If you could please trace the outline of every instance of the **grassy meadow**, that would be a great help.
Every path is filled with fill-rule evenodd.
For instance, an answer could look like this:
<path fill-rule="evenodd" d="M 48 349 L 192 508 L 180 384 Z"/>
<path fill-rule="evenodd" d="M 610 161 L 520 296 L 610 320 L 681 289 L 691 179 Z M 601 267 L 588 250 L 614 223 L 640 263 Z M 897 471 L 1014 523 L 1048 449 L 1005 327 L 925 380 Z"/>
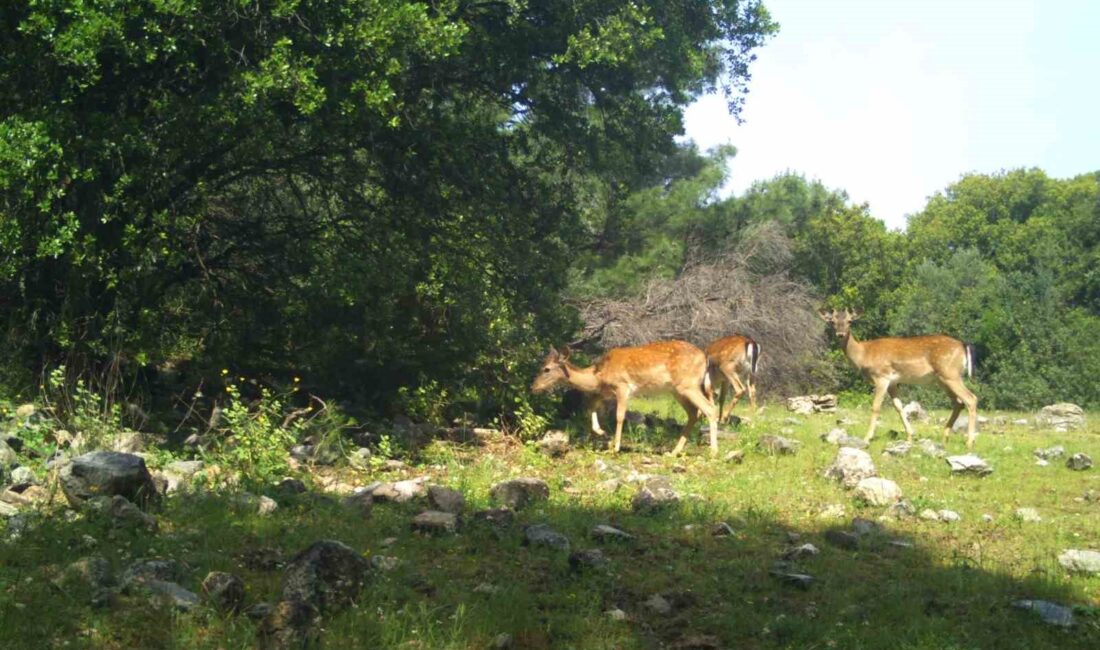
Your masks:
<path fill-rule="evenodd" d="M 338 539 L 364 554 L 396 557 L 396 569 L 374 572 L 356 605 L 322 621 L 320 648 L 489 648 L 505 633 L 514 648 L 857 648 L 936 649 L 1100 647 L 1100 576 L 1069 575 L 1055 559 L 1065 549 L 1100 549 L 1100 469 L 1070 471 L 1062 459 L 1037 467 L 1032 450 L 1057 444 L 1100 460 L 1100 422 L 1093 416 L 1084 432 L 1056 434 L 1014 425 L 986 425 L 974 450 L 995 468 L 989 477 L 952 476 L 944 460 L 923 456 L 917 449 L 901 459 L 881 455 L 890 428 L 901 428 L 895 413 L 886 412 L 871 451 L 880 475 L 896 481 L 916 509 L 954 509 L 962 519 L 953 523 L 887 516 L 887 509 L 862 505 L 836 483 L 821 477 L 837 448 L 818 439 L 843 417 L 853 420 L 848 432 L 861 436 L 869 415 L 866 408 L 841 408 L 838 413 L 795 416 L 771 403 L 753 421 L 721 436 L 721 458 L 712 461 L 695 438 L 682 458 L 665 457 L 677 435 L 670 429 L 629 426 L 625 438 L 630 450 L 616 457 L 603 450 L 604 441 L 573 430 L 573 448 L 564 458 L 548 459 L 533 446 L 500 435 L 466 443 L 434 441 L 408 458 L 406 467 L 372 472 L 331 468 L 300 476 L 314 488 L 302 495 L 276 497 L 281 507 L 267 517 L 242 509 L 220 494 L 171 497 L 162 508 L 159 534 L 111 528 L 104 521 L 44 511 L 19 537 L 0 542 L 0 648 L 241 648 L 255 646 L 258 625 L 244 616 L 223 615 L 205 607 L 186 614 L 152 606 L 145 596 L 122 596 L 109 608 L 91 608 L 87 591 L 53 585 L 67 563 L 99 553 L 120 573 L 134 558 L 175 558 L 189 568 L 183 586 L 195 591 L 208 570 L 230 571 L 245 579 L 248 603 L 278 600 L 281 570 L 254 557 L 287 558 L 317 539 Z M 551 487 L 550 500 L 519 511 L 513 525 L 500 530 L 466 516 L 458 534 L 431 537 L 410 531 L 410 521 L 426 504 L 376 504 L 368 519 L 343 507 L 323 486 L 424 476 L 465 493 L 468 513 L 489 507 L 489 486 L 520 475 L 543 478 Z M 523 526 L 543 522 L 569 537 L 573 549 L 601 548 L 611 562 L 607 570 L 572 570 L 565 552 L 523 545 Z M 637 474 L 666 475 L 682 497 L 678 507 L 644 516 L 631 510 Z M 812 542 L 821 552 L 787 567 L 815 578 L 805 591 L 768 574 L 787 547 Z M 1033 613 L 1011 608 L 1012 600 L 1044 599 L 1076 607 L 1076 625 L 1068 629 L 1048 626 Z M 826 531 L 849 528 L 855 516 L 881 522 L 885 532 L 848 551 L 827 542 Z M 764 434 L 780 434 L 802 442 L 796 456 L 768 456 L 754 444 Z M 612 524 L 636 537 L 623 542 L 594 542 L 588 532 L 597 524 Z M 648 400 L 631 406 L 680 420 L 684 415 L 671 400 Z M 643 603 L 658 593 L 673 606 L 670 613 L 656 614 Z M 1043 521 L 1024 523 L 1013 516 L 1017 507 L 1035 507 Z M 939 438 L 938 424 L 917 424 L 918 435 Z M 728 522 L 734 535 L 716 536 L 711 532 L 717 522 Z M 839 504 L 846 514 L 838 518 L 822 517 L 825 507 Z M 947 451 L 963 454 L 963 438 L 953 435 Z M 741 463 L 721 459 L 733 449 L 746 450 Z M 983 413 L 1012 419 L 1033 414 Z M 625 621 L 607 614 L 615 608 L 625 613 Z"/>

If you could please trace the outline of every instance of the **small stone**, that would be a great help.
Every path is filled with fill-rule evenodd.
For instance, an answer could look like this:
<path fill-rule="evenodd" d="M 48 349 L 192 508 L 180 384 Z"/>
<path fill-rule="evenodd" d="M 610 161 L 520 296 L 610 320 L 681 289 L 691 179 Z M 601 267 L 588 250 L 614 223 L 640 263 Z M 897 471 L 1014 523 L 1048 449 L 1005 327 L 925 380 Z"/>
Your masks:
<path fill-rule="evenodd" d="M 987 523 L 991 523 L 994 521 L 994 517 L 990 514 L 986 513 L 981 516 L 982 520 Z"/>
<path fill-rule="evenodd" d="M 474 587 L 473 592 L 479 594 L 494 595 L 500 592 L 501 588 L 495 585 L 485 582 L 483 582 Z"/>
<path fill-rule="evenodd" d="M 511 634 L 503 633 L 496 637 L 490 647 L 494 650 L 507 650 L 514 647 L 514 640 Z"/>
<path fill-rule="evenodd" d="M 415 517 L 412 522 L 412 528 L 417 531 L 427 533 L 452 533 L 456 532 L 458 525 L 458 516 L 453 513 L 429 510 L 422 512 Z"/>
<path fill-rule="evenodd" d="M 937 512 L 939 520 L 945 522 L 950 523 L 957 522 L 961 520 L 961 516 L 957 512 L 949 510 L 944 509 Z"/>
<path fill-rule="evenodd" d="M 724 461 L 736 464 L 740 464 L 744 461 L 745 453 L 743 449 L 728 451 L 724 457 Z"/>
<path fill-rule="evenodd" d="M 889 513 L 894 516 L 900 518 L 916 515 L 916 510 L 912 503 L 904 498 L 889 507 Z"/>
<path fill-rule="evenodd" d="M 1090 550 L 1081 550 L 1071 549 L 1065 551 L 1058 556 L 1058 561 L 1063 567 L 1072 572 L 1094 574 L 1100 574 L 1100 551 Z"/>
<path fill-rule="evenodd" d="M 569 436 L 566 432 L 559 430 L 550 430 L 535 444 L 540 452 L 552 458 L 559 458 L 565 456 L 570 449 L 570 441 Z"/>
<path fill-rule="evenodd" d="M 525 545 L 538 546 L 543 546 L 557 550 L 568 552 L 570 547 L 568 538 L 554 530 L 545 524 L 534 524 L 528 526 L 524 532 L 525 537 L 524 540 Z"/>
<path fill-rule="evenodd" d="M 945 448 L 942 444 L 930 439 L 925 438 L 919 440 L 917 444 L 923 455 L 933 458 L 940 458 L 945 457 L 947 453 Z"/>
<path fill-rule="evenodd" d="M 153 594 L 155 598 L 181 611 L 191 611 L 200 605 L 199 596 L 175 583 L 153 579 L 143 582 L 141 586 Z"/>
<path fill-rule="evenodd" d="M 883 455 L 900 456 L 907 456 L 913 448 L 913 444 L 906 441 L 899 441 L 890 444 L 882 451 Z"/>
<path fill-rule="evenodd" d="M 307 603 L 322 613 L 340 610 L 355 601 L 371 571 L 369 561 L 347 545 L 335 540 L 319 540 L 300 552 L 289 561 L 283 573 L 282 594 L 284 601 Z"/>
<path fill-rule="evenodd" d="M 571 568 L 576 571 L 587 569 L 599 569 L 604 568 L 611 563 L 601 550 L 597 549 L 588 549 L 572 553 L 569 557 L 569 563 Z"/>
<path fill-rule="evenodd" d="M 647 485 L 643 485 L 632 499 L 632 507 L 634 512 L 640 514 L 651 514 L 671 507 L 679 503 L 679 494 L 668 487 L 659 486 L 652 488 Z"/>
<path fill-rule="evenodd" d="M 1057 445 L 1044 449 L 1038 448 L 1033 451 L 1033 455 L 1037 458 L 1048 461 L 1054 459 L 1059 458 L 1065 455 L 1065 450 L 1063 446 L 1059 445 Z"/>
<path fill-rule="evenodd" d="M 1037 458 L 1039 459 L 1036 459 L 1036 466 L 1045 467 L 1049 465 L 1049 462 L 1046 460 L 1041 458 Z"/>
<path fill-rule="evenodd" d="M 832 545 L 848 550 L 856 550 L 859 546 L 859 536 L 852 532 L 836 530 L 829 530 L 825 532 L 825 539 Z"/>
<path fill-rule="evenodd" d="M 504 528 L 509 526 L 513 523 L 515 516 L 515 512 L 509 508 L 495 508 L 476 512 L 473 516 L 474 521 L 486 523 L 499 528 Z"/>
<path fill-rule="evenodd" d="M 834 461 L 824 472 L 824 476 L 841 482 L 843 486 L 850 489 L 855 487 L 861 480 L 875 476 L 876 472 L 873 461 L 868 453 L 862 450 L 849 447 L 841 447 Z"/>
<path fill-rule="evenodd" d="M 855 489 L 856 495 L 872 506 L 886 506 L 897 502 L 902 496 L 902 492 L 895 482 L 887 479 L 876 477 L 871 477 L 860 480 Z"/>
<path fill-rule="evenodd" d="M 440 486 L 433 485 L 428 487 L 428 500 L 435 510 L 456 514 L 461 513 L 465 505 L 465 497 L 460 491 Z"/>
<path fill-rule="evenodd" d="M 765 453 L 771 455 L 791 455 L 796 454 L 801 443 L 791 439 L 780 436 L 770 435 L 766 435 L 761 437 L 757 445 L 760 450 Z"/>
<path fill-rule="evenodd" d="M 1093 463 L 1092 459 L 1086 453 L 1076 453 L 1069 458 L 1066 463 L 1066 467 L 1072 470 L 1079 471 L 1083 471 L 1092 467 Z"/>
<path fill-rule="evenodd" d="M 596 487 L 601 491 L 608 492 L 613 492 L 617 491 L 621 484 L 620 480 L 616 478 L 611 478 L 598 483 Z"/>
<path fill-rule="evenodd" d="M 18 487 L 24 487 L 38 484 L 38 480 L 33 471 L 26 467 L 21 466 L 12 470 L 10 480 L 13 486 Z"/>
<path fill-rule="evenodd" d="M 843 518 L 846 514 L 846 510 L 844 506 L 840 504 L 829 504 L 822 509 L 818 514 L 818 517 L 824 519 L 834 519 Z"/>
<path fill-rule="evenodd" d="M 732 527 L 726 522 L 718 522 L 711 528 L 711 534 L 716 537 L 729 536 L 733 536 L 735 533 Z"/>
<path fill-rule="evenodd" d="M 1020 600 L 1013 603 L 1013 607 L 1036 612 L 1045 623 L 1061 627 L 1070 627 L 1074 625 L 1075 621 L 1072 609 L 1048 601 L 1038 600 Z"/>
<path fill-rule="evenodd" d="M 938 513 L 934 510 L 928 508 L 921 510 L 918 516 L 922 519 L 932 521 L 939 521 L 940 518 Z"/>
<path fill-rule="evenodd" d="M 861 537 L 866 536 L 883 534 L 883 527 L 878 523 L 864 518 L 858 517 L 852 520 L 852 530 Z"/>
<path fill-rule="evenodd" d="M 952 473 L 968 473 L 980 476 L 984 476 L 993 472 L 993 468 L 984 460 L 972 454 L 957 456 L 951 456 L 946 459 L 951 469 Z"/>
<path fill-rule="evenodd" d="M 821 435 L 821 439 L 829 444 L 838 445 L 840 440 L 850 437 L 846 429 L 840 428 L 833 428 L 828 432 Z"/>
<path fill-rule="evenodd" d="M 782 556 L 784 560 L 792 561 L 818 555 L 820 551 L 817 547 L 810 543 L 806 543 L 787 550 Z"/>
<path fill-rule="evenodd" d="M 202 582 L 202 589 L 204 593 L 217 610 L 228 612 L 236 612 L 240 610 L 245 600 L 245 585 L 242 579 L 232 574 L 223 572 L 210 572 Z"/>
<path fill-rule="evenodd" d="M 276 604 L 261 621 L 258 632 L 260 650 L 285 650 L 312 647 L 319 637 L 318 623 L 319 619 L 319 611 L 312 603 L 299 600 L 285 600 Z"/>
<path fill-rule="evenodd" d="M 267 516 L 278 510 L 278 505 L 275 500 L 265 495 L 260 495 L 256 501 L 256 512 L 261 516 Z"/>
<path fill-rule="evenodd" d="M 794 573 L 790 573 L 774 570 L 769 573 L 779 579 L 785 584 L 797 587 L 803 590 L 808 590 L 813 582 L 813 577 L 807 574 Z"/>
<path fill-rule="evenodd" d="M 549 486 L 543 481 L 536 478 L 523 477 L 498 483 L 491 488 L 490 495 L 495 501 L 513 509 L 520 509 L 532 503 L 546 501 L 549 497 Z"/>
<path fill-rule="evenodd" d="M 918 401 L 912 401 L 902 407 L 902 411 L 905 415 L 907 419 L 911 421 L 926 422 L 930 420 L 930 417 L 928 413 Z"/>
<path fill-rule="evenodd" d="M 1084 411 L 1080 406 L 1070 403 L 1059 403 L 1043 407 L 1036 416 L 1035 421 L 1037 426 L 1051 429 L 1058 432 L 1063 432 L 1081 429 L 1085 424 Z"/>
<path fill-rule="evenodd" d="M 622 610 L 618 608 L 613 608 L 606 611 L 605 613 L 612 621 L 622 622 L 627 620 L 627 614 Z"/>
<path fill-rule="evenodd" d="M 1035 508 L 1025 507 L 1016 508 L 1015 515 L 1016 518 L 1024 522 L 1031 522 L 1035 523 L 1043 521 L 1038 512 Z"/>
<path fill-rule="evenodd" d="M 114 495 L 109 501 L 107 511 L 115 525 L 139 527 L 155 533 L 158 529 L 158 523 L 155 517 L 146 513 L 125 498 L 119 495 Z"/>
<path fill-rule="evenodd" d="M 307 488 L 303 481 L 290 477 L 284 478 L 275 485 L 275 489 L 280 495 L 291 496 L 302 494 L 306 492 Z"/>
<path fill-rule="evenodd" d="M 612 526 L 603 524 L 600 524 L 593 527 L 589 534 L 595 540 L 604 542 L 613 541 L 623 541 L 635 539 L 634 536 Z"/>
<path fill-rule="evenodd" d="M 245 616 L 254 621 L 259 621 L 269 616 L 274 609 L 274 606 L 269 603 L 262 602 L 260 603 L 256 603 L 248 607 L 242 612 Z"/>
<path fill-rule="evenodd" d="M 368 518 L 372 515 L 374 498 L 371 492 L 366 490 L 358 490 L 347 496 L 342 499 L 341 503 L 344 507 L 356 511 L 361 517 Z"/>
<path fill-rule="evenodd" d="M 672 611 L 672 606 L 670 602 L 659 594 L 654 594 L 642 604 L 653 613 L 661 615 L 669 615 Z"/>
<path fill-rule="evenodd" d="M 426 476 L 389 483 L 378 483 L 361 489 L 369 491 L 374 501 L 385 501 L 397 503 L 405 503 L 417 498 L 423 498 L 427 493 Z"/>
<path fill-rule="evenodd" d="M 913 548 L 913 543 L 907 541 L 901 540 L 889 540 L 886 545 L 897 548 L 908 549 Z"/>

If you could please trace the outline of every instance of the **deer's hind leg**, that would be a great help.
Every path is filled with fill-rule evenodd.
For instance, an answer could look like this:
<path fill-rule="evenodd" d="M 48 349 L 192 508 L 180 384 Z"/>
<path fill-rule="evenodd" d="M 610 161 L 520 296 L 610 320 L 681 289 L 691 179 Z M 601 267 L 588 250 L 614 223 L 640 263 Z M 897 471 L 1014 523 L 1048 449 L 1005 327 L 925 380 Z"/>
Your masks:
<path fill-rule="evenodd" d="M 682 395 L 678 394 L 674 396 L 687 413 L 688 419 L 674 448 L 671 453 L 672 456 L 678 456 L 683 450 L 687 442 L 689 435 L 698 419 L 699 409 L 688 399 Z"/>
<path fill-rule="evenodd" d="M 718 455 L 717 435 L 718 411 L 712 402 L 706 398 L 702 391 L 697 388 L 693 388 L 683 392 L 677 396 L 678 400 L 686 400 L 687 404 L 680 402 L 689 413 L 689 422 L 692 426 L 700 413 L 704 414 L 708 420 L 709 430 L 710 453 L 712 457 Z M 680 441 L 686 441 L 686 434 L 690 429 L 686 428 Z M 679 443 L 678 448 L 683 447 Z"/>

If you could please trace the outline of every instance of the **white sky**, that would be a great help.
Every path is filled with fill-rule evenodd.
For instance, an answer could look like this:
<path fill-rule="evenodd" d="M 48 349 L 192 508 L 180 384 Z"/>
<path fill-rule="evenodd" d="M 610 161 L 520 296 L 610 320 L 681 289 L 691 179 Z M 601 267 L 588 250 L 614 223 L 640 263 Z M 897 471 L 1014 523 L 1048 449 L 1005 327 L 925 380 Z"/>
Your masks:
<path fill-rule="evenodd" d="M 1038 167 L 1059 178 L 1100 170 L 1100 0 L 919 0 L 764 0 L 781 32 L 758 51 L 741 127 L 728 115 L 721 95 L 704 97 L 686 111 L 686 135 L 704 149 L 727 142 L 738 148 L 724 193 L 740 194 L 753 182 L 790 170 L 847 192 L 853 201 L 870 203 L 871 213 L 892 228 L 904 228 L 906 215 L 922 210 L 927 198 L 969 172 L 988 173 L 1020 167 Z"/>

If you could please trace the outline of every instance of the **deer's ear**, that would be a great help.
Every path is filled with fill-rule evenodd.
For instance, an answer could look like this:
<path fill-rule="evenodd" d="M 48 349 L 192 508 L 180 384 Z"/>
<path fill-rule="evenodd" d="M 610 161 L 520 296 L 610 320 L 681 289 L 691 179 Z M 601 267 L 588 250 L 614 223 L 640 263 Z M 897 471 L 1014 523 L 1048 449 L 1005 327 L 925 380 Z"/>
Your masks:
<path fill-rule="evenodd" d="M 819 309 L 817 312 L 821 319 L 827 322 L 832 322 L 832 313 L 824 309 Z"/>
<path fill-rule="evenodd" d="M 551 346 L 548 351 L 547 358 L 548 361 L 555 361 L 558 359 L 559 355 L 558 351 L 553 347 Z"/>
<path fill-rule="evenodd" d="M 848 311 L 848 316 L 850 321 L 855 321 L 860 319 L 864 313 L 862 309 L 855 309 L 857 310 Z"/>
<path fill-rule="evenodd" d="M 560 353 L 560 360 L 565 361 L 569 359 L 571 354 L 571 350 L 568 346 L 564 346 Z"/>

